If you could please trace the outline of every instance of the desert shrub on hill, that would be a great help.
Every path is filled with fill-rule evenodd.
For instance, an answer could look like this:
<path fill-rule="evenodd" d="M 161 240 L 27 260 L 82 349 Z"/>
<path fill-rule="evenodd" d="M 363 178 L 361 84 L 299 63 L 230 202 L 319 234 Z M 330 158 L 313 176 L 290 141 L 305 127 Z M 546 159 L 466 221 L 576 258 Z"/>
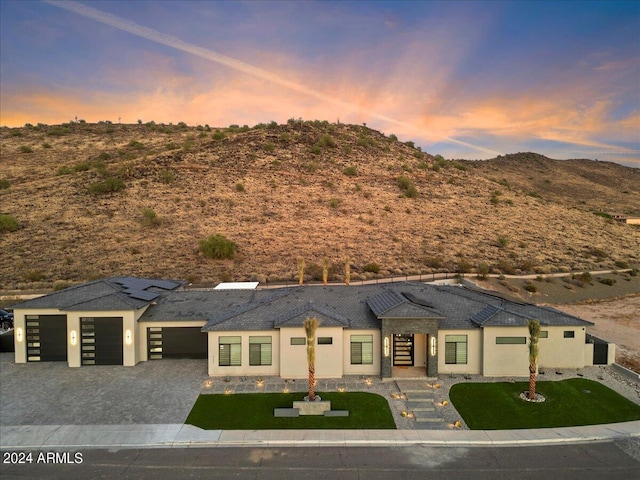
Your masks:
<path fill-rule="evenodd" d="M 0 232 L 4 233 L 5 232 L 10 232 L 18 230 L 19 224 L 17 220 L 12 215 L 4 214 L 0 214 Z"/>
<path fill-rule="evenodd" d="M 199 241 L 199 248 L 205 257 L 215 259 L 231 259 L 234 257 L 236 249 L 236 243 L 220 234 L 216 234 Z"/>

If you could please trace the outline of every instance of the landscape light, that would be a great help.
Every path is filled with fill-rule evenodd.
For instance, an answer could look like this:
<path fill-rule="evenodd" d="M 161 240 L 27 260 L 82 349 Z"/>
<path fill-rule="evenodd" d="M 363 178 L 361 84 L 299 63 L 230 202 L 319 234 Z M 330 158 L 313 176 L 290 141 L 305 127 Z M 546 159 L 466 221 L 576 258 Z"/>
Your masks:
<path fill-rule="evenodd" d="M 431 339 L 431 356 L 435 356 L 437 352 L 437 341 L 435 336 L 432 336 Z"/>
<path fill-rule="evenodd" d="M 387 336 L 385 337 L 384 338 L 384 355 L 385 357 L 389 357 L 390 353 L 390 344 L 389 337 Z"/>

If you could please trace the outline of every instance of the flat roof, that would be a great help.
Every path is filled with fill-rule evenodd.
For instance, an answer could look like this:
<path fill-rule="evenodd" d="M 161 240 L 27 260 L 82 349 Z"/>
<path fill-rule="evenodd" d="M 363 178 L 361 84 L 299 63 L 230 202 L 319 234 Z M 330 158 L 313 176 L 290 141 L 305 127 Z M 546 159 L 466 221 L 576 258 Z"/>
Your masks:
<path fill-rule="evenodd" d="M 224 282 L 217 285 L 213 290 L 251 290 L 256 289 L 259 283 L 260 282 Z"/>

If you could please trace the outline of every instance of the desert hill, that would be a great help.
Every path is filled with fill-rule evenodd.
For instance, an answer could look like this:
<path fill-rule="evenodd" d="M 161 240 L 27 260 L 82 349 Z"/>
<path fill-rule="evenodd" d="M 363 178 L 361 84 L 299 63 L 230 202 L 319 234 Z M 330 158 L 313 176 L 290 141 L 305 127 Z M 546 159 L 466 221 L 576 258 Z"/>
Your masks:
<path fill-rule="evenodd" d="M 225 280 L 275 280 L 295 278 L 297 257 L 304 257 L 309 277 L 316 277 L 324 257 L 332 263 L 332 277 L 340 279 L 345 259 L 349 258 L 353 278 L 441 271 L 472 271 L 483 263 L 501 272 L 550 272 L 640 265 L 640 230 L 593 213 L 640 213 L 640 171 L 619 165 L 586 160 L 557 161 L 535 154 L 515 154 L 483 162 L 450 161 L 363 126 L 292 120 L 285 124 L 216 128 L 148 123 L 131 125 L 76 122 L 53 126 L 42 125 L 0 129 L 0 252 L 0 289 L 52 287 L 108 275 L 130 275 L 185 279 L 197 283 Z M 236 242 L 237 250 L 233 260 L 207 260 L 198 249 L 199 240 L 219 233 Z"/>

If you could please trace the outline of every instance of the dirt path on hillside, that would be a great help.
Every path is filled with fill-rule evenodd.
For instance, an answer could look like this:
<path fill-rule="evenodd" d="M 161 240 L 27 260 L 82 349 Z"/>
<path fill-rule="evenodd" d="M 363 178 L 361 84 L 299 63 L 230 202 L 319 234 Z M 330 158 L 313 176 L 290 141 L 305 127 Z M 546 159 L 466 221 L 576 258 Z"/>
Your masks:
<path fill-rule="evenodd" d="M 574 305 L 554 305 L 554 308 L 578 317 L 596 323 L 587 330 L 596 336 L 616 344 L 616 362 L 640 373 L 640 294 L 621 298 Z"/>

